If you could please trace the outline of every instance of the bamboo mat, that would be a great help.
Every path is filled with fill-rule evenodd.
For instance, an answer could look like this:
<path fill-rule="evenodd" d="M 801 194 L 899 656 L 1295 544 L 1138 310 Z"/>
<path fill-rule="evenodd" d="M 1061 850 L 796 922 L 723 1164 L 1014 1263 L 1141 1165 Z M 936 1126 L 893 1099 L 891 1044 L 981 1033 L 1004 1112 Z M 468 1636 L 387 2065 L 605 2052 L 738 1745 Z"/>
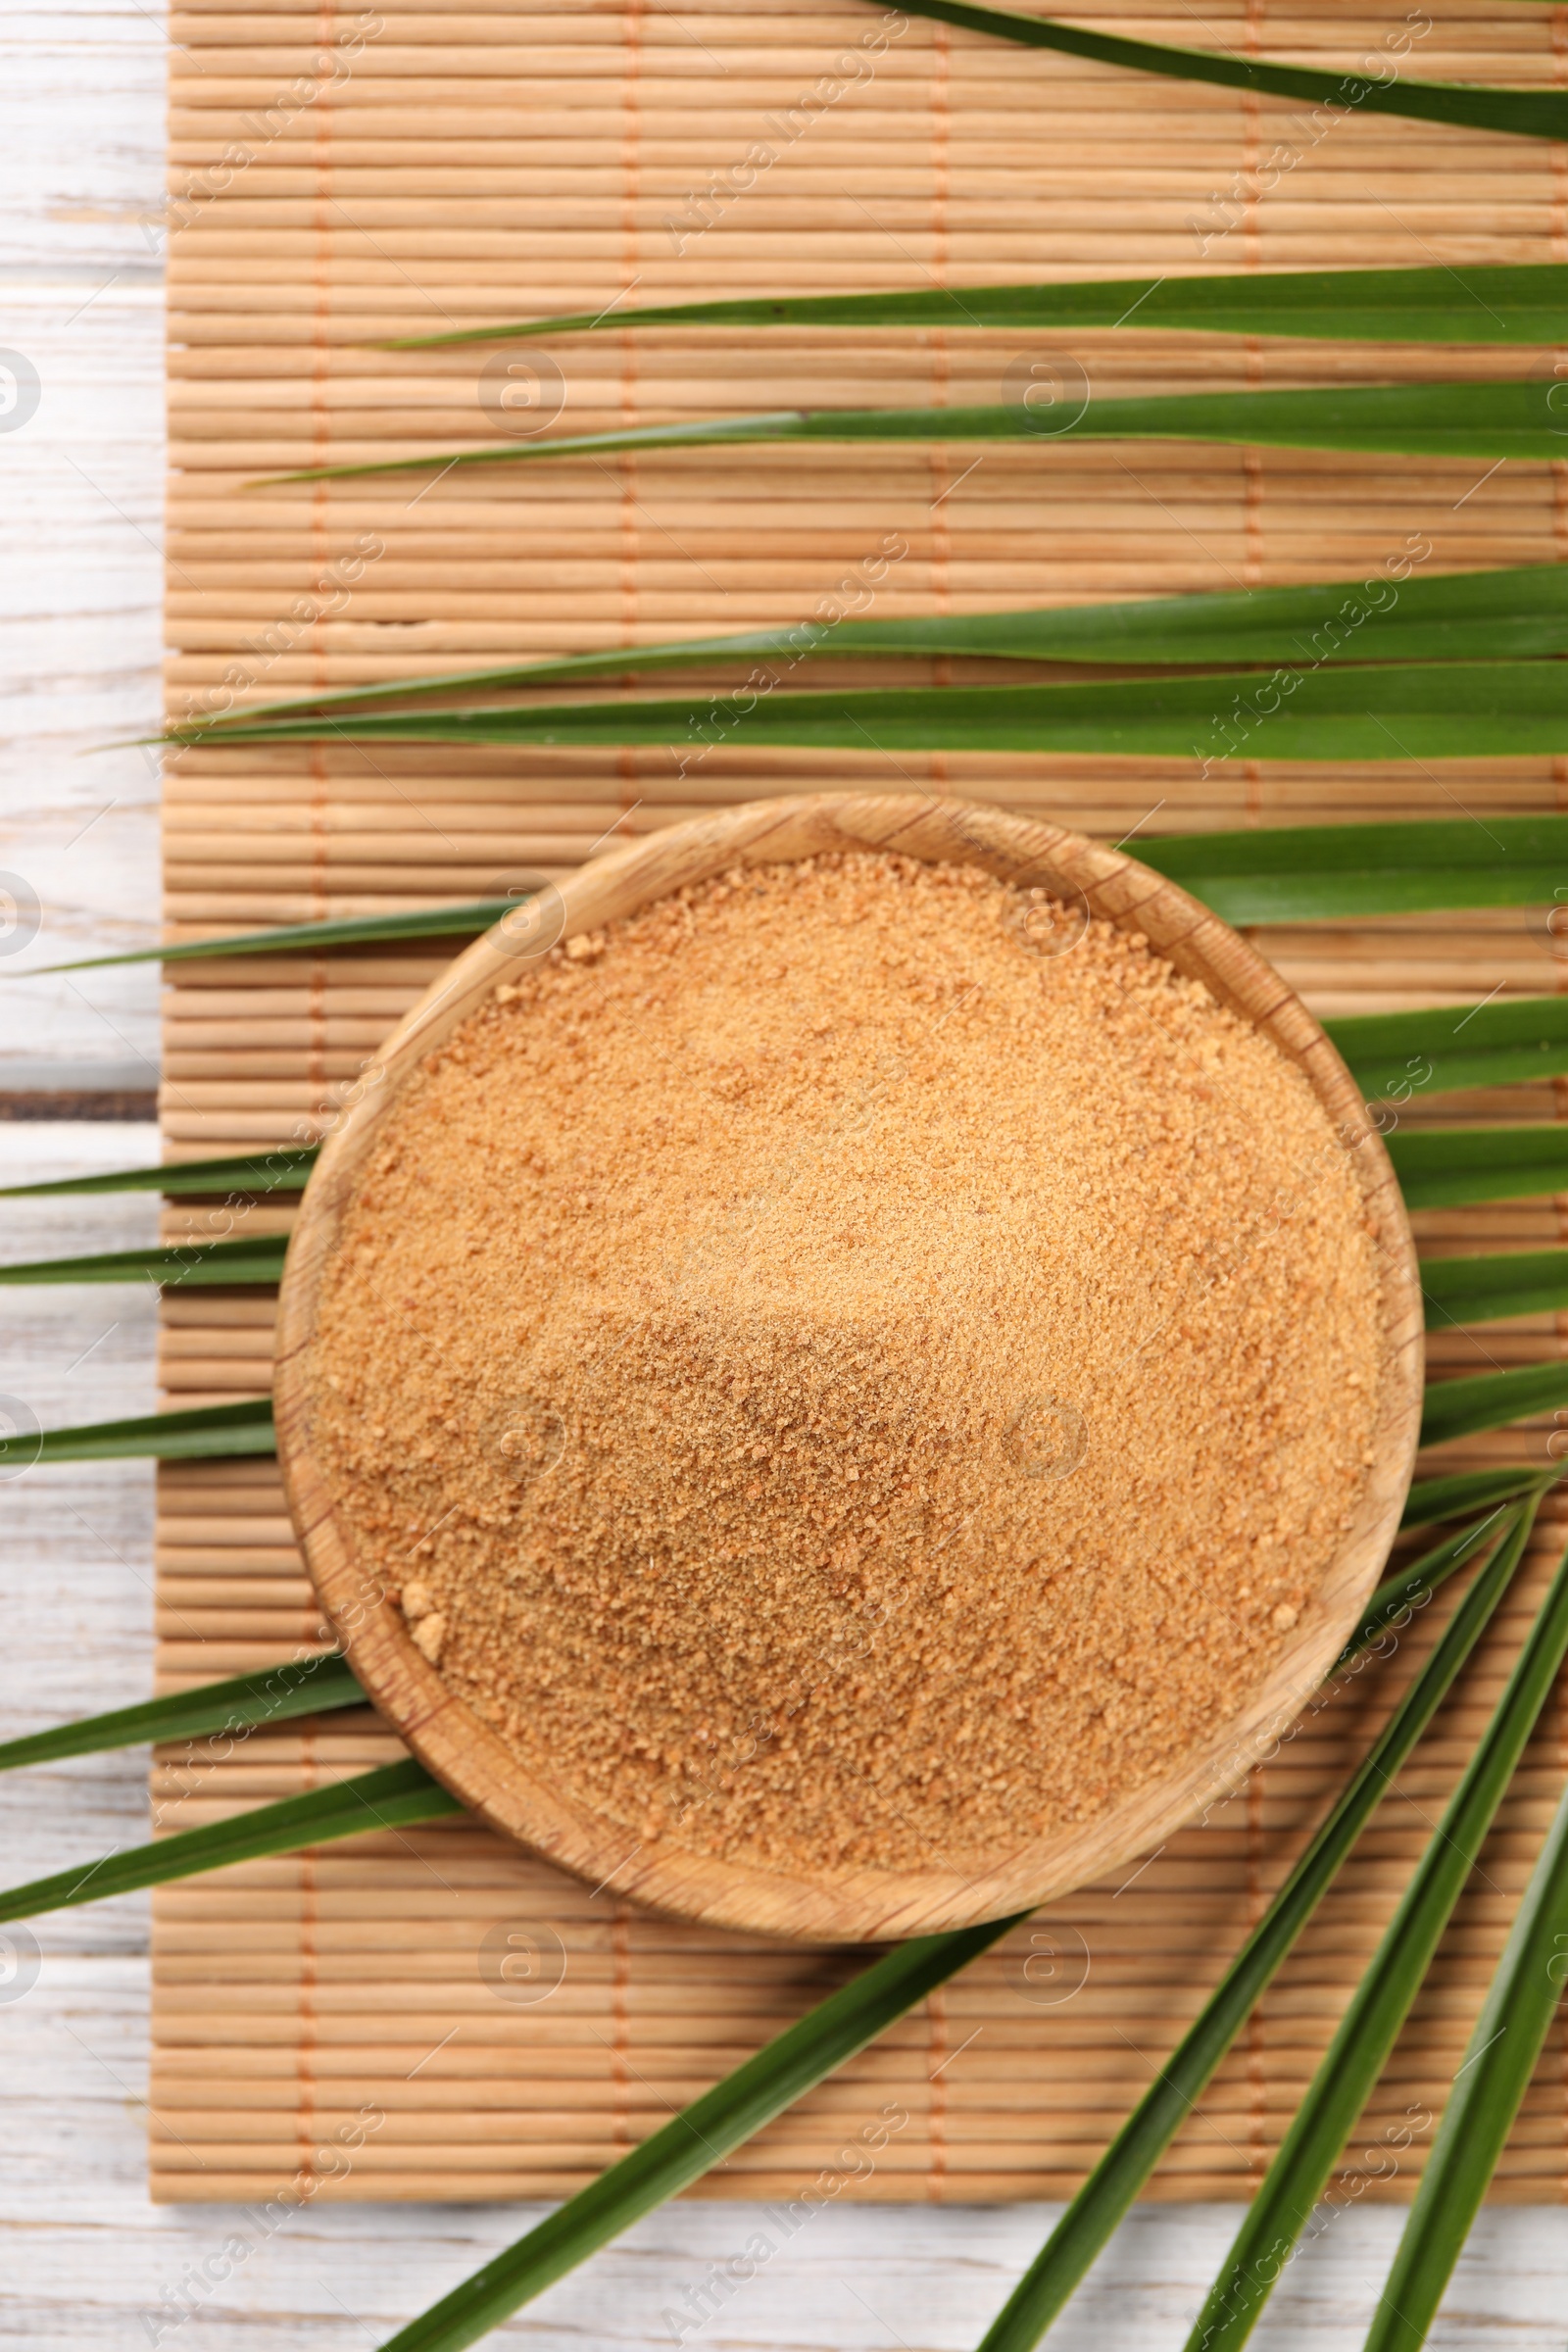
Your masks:
<path fill-rule="evenodd" d="M 1427 569 L 1556 559 L 1568 551 L 1568 466 L 1438 464 L 1166 446 L 713 451 L 260 492 L 245 484 L 268 469 L 496 440 L 494 353 L 383 354 L 377 339 L 536 312 L 749 292 L 1227 269 L 1568 258 L 1568 149 L 1371 118 L 1314 126 L 1303 109 L 1109 73 L 857 6 L 440 5 L 368 11 L 277 4 L 176 15 L 172 58 L 171 708 L 203 711 L 321 685 L 801 618 L 898 544 L 873 610 L 902 614 L 1367 574 L 1412 551 Z M 526 2197 L 577 2185 L 847 1974 L 853 1955 L 749 1942 L 658 1922 L 461 1822 L 226 1871 L 157 1894 L 152 2186 L 161 2199 Z M 1355 769 L 1072 760 L 752 753 L 728 744 L 703 754 L 403 749 L 189 754 L 167 777 L 168 914 L 173 935 L 462 899 L 564 872 L 606 839 L 760 793 L 910 777 L 1099 831 L 1568 808 L 1564 761 Z M 951 2200 L 1066 2195 L 1194 2013 L 1441 1620 L 1441 1602 L 1213 1816 L 1118 1886 L 1089 1889 L 1011 1938 L 700 2185 L 701 2195 Z M 1152 2183 L 1160 2198 L 1244 2197 L 1255 2183 L 1474 1737 L 1568 1522 L 1541 1532 L 1525 1585 Z M 172 1155 L 240 1150 L 319 1133 L 338 1090 L 445 958 L 426 949 L 182 965 L 169 995 L 164 1127 Z M 960 334 L 616 335 L 535 354 L 540 394 L 568 429 L 804 402 L 994 399 L 1005 367 L 1061 339 Z M 160 1480 L 159 1604 L 166 1689 L 316 1647 L 320 1634 L 270 1463 L 167 1467 Z M 1568 1761 L 1562 1700 L 1548 1714 L 1351 2152 L 1339 2197 L 1406 2197 Z M 1563 976 L 1540 930 L 1512 911 L 1268 932 L 1264 948 L 1324 1013 L 1555 989 Z M 1103 392 L 1546 370 L 1559 355 L 1347 349 L 1130 332 L 1073 337 L 1067 359 Z M 398 1746 L 366 1711 L 157 1760 L 159 1822 L 188 1825 L 388 1759 Z M 1354 67 L 1406 19 L 1222 0 L 1203 19 L 1105 1 L 1081 18 L 1152 39 Z M 1568 80 L 1568 9 L 1493 6 L 1411 11 L 1410 72 L 1551 86 Z M 270 1298 L 208 1292 L 167 1302 L 163 1378 L 177 1404 L 262 1393 L 270 1377 Z M 1557 2201 L 1568 2181 L 1568 2048 L 1555 2031 L 1495 2184 L 1504 2199 Z M 1567 1239 L 1558 1202 L 1423 1217 L 1425 1246 L 1478 1248 Z M 1565 1335 L 1546 1317 L 1434 1341 L 1440 1373 L 1555 1355 Z M 1558 1116 L 1550 1086 L 1444 1102 L 1443 1117 Z M 1454 1465 L 1544 1454 L 1546 1425 L 1448 1448 Z M 170 1208 L 170 1238 L 227 1228 L 210 1205 Z M 508 1985 L 495 1962 L 507 1936 L 537 1972 Z M 287 1228 L 277 1206 L 250 1211 L 249 1231 Z"/>

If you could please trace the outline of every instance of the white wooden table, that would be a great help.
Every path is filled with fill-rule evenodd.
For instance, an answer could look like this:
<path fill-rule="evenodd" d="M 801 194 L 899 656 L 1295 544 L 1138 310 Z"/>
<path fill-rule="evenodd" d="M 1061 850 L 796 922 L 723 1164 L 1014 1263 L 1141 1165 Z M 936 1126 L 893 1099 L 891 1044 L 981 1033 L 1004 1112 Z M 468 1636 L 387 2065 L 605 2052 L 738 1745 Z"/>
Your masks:
<path fill-rule="evenodd" d="M 22 881 L 0 883 L 0 1096 L 55 1087 L 146 1090 L 156 1062 L 156 980 L 148 969 L 20 984 L 6 974 L 11 902 L 42 928 L 18 964 L 150 940 L 156 903 L 156 763 L 141 751 L 99 748 L 155 724 L 160 647 L 162 16 L 151 0 L 15 0 L 0 24 L 7 135 L 0 149 L 0 351 L 20 353 L 38 371 L 37 413 L 0 438 L 4 568 L 0 629 L 0 870 Z M 344 2207 L 303 2213 L 263 2243 L 225 2285 L 191 2301 L 187 2280 L 244 2220 L 218 2208 L 153 2209 L 145 2193 L 142 2134 L 147 2027 L 146 1905 L 133 1898 L 41 1920 L 42 1970 L 25 1998 L 1 2004 L 0 2340 L 66 2352 L 175 2343 L 184 2352 L 266 2352 L 376 2343 L 526 2225 L 518 2208 Z M 971 2346 L 1042 2234 L 1047 2209 L 828 2209 L 685 2340 L 709 2350 Z M 152 1477 L 141 1465 L 30 1472 L 3 1487 L 5 1607 L 0 1737 L 123 1701 L 149 1688 Z M 22 1397 L 48 1425 L 151 1409 L 154 1308 L 148 1289 L 0 1291 L 0 1394 Z M 496 2337 L 580 2352 L 677 2340 L 668 2313 L 758 2227 L 748 2207 L 684 2205 L 652 2219 Z M 1062 2350 L 1180 2344 L 1237 2219 L 1236 2208 L 1141 2208 L 1052 2338 Z M 1568 2336 L 1568 2214 L 1558 2209 L 1488 2213 L 1461 2263 L 1434 2342 L 1545 2352 Z M 14 1883 L 146 1835 L 142 1751 L 0 1781 L 1 1878 Z M 1359 2344 L 1400 2220 L 1395 2211 L 1341 2214 L 1280 2284 L 1255 2342 L 1332 2352 Z M 0 1181 L 136 1163 L 157 1155 L 149 1125 L 0 1121 Z M 0 1258 L 126 1245 L 152 1232 L 150 1201 L 9 1204 L 0 1218 Z"/>

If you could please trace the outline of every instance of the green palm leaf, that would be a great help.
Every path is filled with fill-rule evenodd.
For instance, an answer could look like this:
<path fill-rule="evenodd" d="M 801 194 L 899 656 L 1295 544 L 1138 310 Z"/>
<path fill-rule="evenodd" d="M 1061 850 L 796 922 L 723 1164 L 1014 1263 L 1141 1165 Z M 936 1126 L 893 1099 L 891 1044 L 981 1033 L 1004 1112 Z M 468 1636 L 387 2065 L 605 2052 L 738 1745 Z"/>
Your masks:
<path fill-rule="evenodd" d="M 1499 1470 L 1452 1474 L 1412 1484 L 1407 1494 L 1400 1524 L 1402 1531 L 1451 1520 L 1537 1493 L 1544 1493 L 1565 1473 L 1561 1464 L 1544 1472 L 1519 1465 Z"/>
<path fill-rule="evenodd" d="M 1541 662 L 1340 666 L 1147 679 L 967 687 L 874 688 L 770 694 L 765 687 L 746 694 L 352 713 L 332 721 L 331 737 L 342 742 L 439 742 L 460 745 L 675 745 L 686 749 L 689 766 L 710 749 L 785 745 L 891 754 L 936 750 L 1065 752 L 1195 759 L 1206 764 L 1232 759 L 1386 761 L 1568 753 L 1568 663 Z M 323 723 L 304 718 L 231 723 L 226 743 L 319 741 Z"/>
<path fill-rule="evenodd" d="M 1445 820 L 1140 838 L 1136 852 L 1145 863 L 1176 880 L 1233 924 L 1310 920 L 1466 906 L 1545 904 L 1568 869 L 1568 816 L 1493 817 L 1487 824 Z M 440 932 L 472 935 L 532 902 L 506 897 L 441 909 L 354 920 L 356 941 L 386 941 Z M 335 926 L 310 925 L 236 935 L 191 946 L 138 950 L 43 970 L 69 970 L 222 953 L 286 953 L 301 946 L 343 944 L 320 936 Z"/>
<path fill-rule="evenodd" d="M 1420 1096 L 1538 1080 L 1568 1069 L 1568 997 L 1527 999 L 1384 1014 L 1338 1017 L 1322 1024 L 1369 1098 L 1402 1102 Z"/>
<path fill-rule="evenodd" d="M 886 619 L 810 620 L 740 634 L 626 647 L 556 660 L 416 678 L 271 703 L 177 725 L 163 740 L 189 744 L 222 739 L 236 724 L 312 712 L 323 715 L 478 689 L 518 688 L 760 658 L 960 658 L 1084 664 L 1195 664 L 1230 668 L 1244 662 L 1314 663 L 1320 661 L 1523 659 L 1568 653 L 1568 566 L 1544 565 L 1480 572 L 1351 580 L 1304 586 L 1080 606 Z M 261 933 L 140 953 L 185 956 L 245 952 L 243 942 L 270 938 Z M 299 945 L 339 944 L 336 923 L 291 927 Z M 355 929 L 355 938 L 386 936 Z"/>
<path fill-rule="evenodd" d="M 1508 1499 L 1519 1506 L 1514 1512 L 1501 1503 L 1385 1580 L 1375 1591 L 1335 1665 L 1336 1674 L 1351 1664 L 1360 1652 L 1382 1639 L 1389 1631 L 1401 1629 L 1416 1609 L 1427 1606 L 1437 1590 L 1486 1546 L 1509 1534 L 1520 1509 L 1533 1520 L 1547 1482 L 1538 1477 L 1535 1486 Z"/>
<path fill-rule="evenodd" d="M 1542 1124 L 1512 1124 L 1488 1128 L 1396 1129 L 1383 1138 L 1396 1173 L 1407 1209 L 1412 1211 L 1502 1199 L 1544 1195 L 1568 1189 L 1568 1124 L 1552 1122 Z"/>
<path fill-rule="evenodd" d="M 203 1739 L 368 1702 L 345 1658 L 333 1651 L 306 1659 L 289 1661 L 0 1743 L 0 1772 L 145 1742 Z"/>
<path fill-rule="evenodd" d="M 1458 1324 L 1481 1324 L 1568 1306 L 1568 1249 L 1423 1260 L 1421 1274 L 1428 1329 L 1448 1328 Z"/>
<path fill-rule="evenodd" d="M 382 2352 L 460 2352 L 637 2220 L 697 2180 L 1012 1928 L 1019 1920 L 1006 1919 L 954 1934 L 916 1938 L 900 1945 L 807 2014 L 498 2257 L 492 2259 L 423 2316 L 389 2339 Z"/>
<path fill-rule="evenodd" d="M 172 1197 L 236 1191 L 250 1196 L 302 1190 L 319 1152 L 319 1145 L 304 1147 L 277 1147 L 256 1153 L 169 1162 L 134 1169 L 44 1181 L 0 1188 L 0 1199 L 149 1190 Z"/>
<path fill-rule="evenodd" d="M 1568 1800 L 1564 1794 L 1520 1906 L 1431 2150 L 1366 2343 L 1365 2352 L 1416 2352 L 1424 2342 L 1455 2262 L 1475 2218 L 1530 2082 L 1560 1997 L 1568 1946 Z"/>
<path fill-rule="evenodd" d="M 0 1921 L 8 1921 L 97 1900 L 272 1854 L 287 1853 L 349 1837 L 405 1827 L 464 1810 L 462 1804 L 411 1758 L 303 1794 L 257 1807 L 216 1823 L 113 1853 L 88 1866 L 65 1871 L 0 1893 Z"/>
<path fill-rule="evenodd" d="M 1424 1448 L 1489 1429 L 1502 1427 L 1568 1404 L 1568 1359 L 1431 1384 L 1425 1394 L 1420 1442 Z"/>
<path fill-rule="evenodd" d="M 0 1285 L 123 1282 L 147 1277 L 169 1288 L 271 1284 L 280 1281 L 287 1245 L 287 1236 L 260 1236 L 253 1239 L 161 1246 L 0 1266 Z"/>
<path fill-rule="evenodd" d="M 1157 439 L 1499 461 L 1562 459 L 1568 434 L 1568 395 L 1551 379 L 1193 393 L 1130 399 L 1091 398 L 1087 385 L 1064 405 L 1033 406 L 1023 397 L 995 404 L 934 408 L 791 410 L 529 439 L 408 458 L 311 467 L 266 477 L 262 486 L 609 454 L 761 443 L 1050 442 Z M 1568 97 L 1557 104 L 1568 137 Z"/>
<path fill-rule="evenodd" d="M 1140 72 L 1336 107 L 1347 112 L 1385 114 L 1549 139 L 1568 138 L 1568 99 L 1469 85 L 1424 83 L 1397 76 L 1385 81 L 1158 46 L 955 0 L 911 0 L 909 13 L 1017 43 Z"/>
<path fill-rule="evenodd" d="M 1130 846 L 1140 859 L 1190 891 L 1224 919 L 1235 924 L 1303 921 L 1467 906 L 1548 904 L 1559 882 L 1568 889 L 1568 817 L 1471 820 L 1298 827 L 1143 839 Z"/>
<path fill-rule="evenodd" d="M 16 1471 L 65 1461 L 147 1457 L 193 1459 L 274 1453 L 275 1444 L 271 1400 L 259 1398 L 44 1432 L 24 1433 L 0 1438 L 0 1470 Z"/>
<path fill-rule="evenodd" d="M 1246 2341 L 1381 2072 L 1422 1982 L 1568 1648 L 1568 1564 L 1565 1557 L 1510 1676 L 1499 1704 L 1412 1878 L 1246 2218 L 1188 2341 L 1187 2352 L 1237 2352 Z"/>
<path fill-rule="evenodd" d="M 983 2339 L 981 2352 L 1025 2352 L 1038 2341 L 1110 2237 L 1211 2080 L 1255 2006 L 1316 1911 L 1368 1822 L 1474 1648 L 1517 1569 L 1538 1506 L 1534 1499 L 1463 1533 L 1406 1573 L 1403 1608 L 1494 1538 L 1499 1539 L 1490 1563 L 1474 1581 L 1432 1653 L 1324 1819 L 1200 2013 L 1080 2189 Z"/>
<path fill-rule="evenodd" d="M 906 289 L 843 295 L 750 298 L 582 313 L 396 340 L 387 349 L 416 349 L 662 326 L 755 328 L 767 326 L 1040 330 L 1119 326 L 1347 340 L 1532 344 L 1568 342 L 1568 267 L 1558 264 L 1278 272 Z"/>
<path fill-rule="evenodd" d="M 28 979 L 49 974 L 150 961 L 166 963 L 270 953 L 313 953 L 326 949 L 416 939 L 473 935 L 527 903 L 527 894 L 518 894 L 445 906 L 368 916 L 318 921 L 216 937 L 210 940 L 167 944 L 27 969 L 14 976 Z M 188 733 L 169 740 L 199 740 L 201 735 Z"/>

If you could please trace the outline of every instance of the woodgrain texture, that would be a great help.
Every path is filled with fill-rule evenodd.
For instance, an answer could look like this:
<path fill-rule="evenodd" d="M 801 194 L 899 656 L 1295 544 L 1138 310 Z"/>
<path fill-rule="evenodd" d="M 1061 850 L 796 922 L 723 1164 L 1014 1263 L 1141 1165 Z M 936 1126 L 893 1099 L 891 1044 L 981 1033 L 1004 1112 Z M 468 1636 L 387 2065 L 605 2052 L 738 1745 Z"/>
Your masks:
<path fill-rule="evenodd" d="M 0 415 L 0 489 L 8 563 L 0 599 L 0 1090 L 109 1085 L 150 1093 L 157 1086 L 159 990 L 154 970 L 22 981 L 22 967 L 157 938 L 159 760 L 124 741 L 156 727 L 159 700 L 163 446 L 162 24 L 128 0 L 67 0 L 60 8 L 8 10 L 0 31 L 7 76 L 8 133 L 0 160 L 0 345 L 37 378 L 37 408 Z"/>

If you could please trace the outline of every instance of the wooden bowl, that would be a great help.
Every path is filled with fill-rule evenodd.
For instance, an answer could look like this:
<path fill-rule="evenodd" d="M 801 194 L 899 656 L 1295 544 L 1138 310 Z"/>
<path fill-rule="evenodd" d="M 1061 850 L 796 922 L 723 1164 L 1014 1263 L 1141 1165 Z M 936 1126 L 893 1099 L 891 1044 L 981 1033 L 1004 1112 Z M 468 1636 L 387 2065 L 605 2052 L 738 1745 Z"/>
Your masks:
<path fill-rule="evenodd" d="M 1397 1525 L 1417 1442 L 1423 1380 L 1422 1312 L 1413 1245 L 1393 1170 L 1348 1073 L 1316 1022 L 1253 948 L 1180 889 L 1124 855 L 1070 832 L 982 806 L 925 796 L 819 795 L 749 805 L 676 826 L 594 861 L 470 946 L 408 1015 L 354 1088 L 307 1189 L 282 1286 L 276 1390 L 279 1451 L 291 1510 L 319 1598 L 370 1697 L 426 1767 L 487 1823 L 591 1883 L 689 1919 L 746 1932 L 838 1941 L 909 1936 L 1027 1910 L 1129 1864 L 1240 1780 L 1329 1670 L 1378 1575 Z M 417 1063 L 529 956 L 736 863 L 788 860 L 826 851 L 887 848 L 930 861 L 968 863 L 1050 892 L 1136 933 L 1261 1030 L 1301 1067 L 1348 1148 L 1383 1255 L 1383 1371 L 1369 1478 L 1356 1521 L 1280 1656 L 1247 1708 L 1168 1774 L 1084 1827 L 1028 1844 L 975 1881 L 951 1868 L 878 1869 L 861 1864 L 796 1871 L 715 1860 L 667 1840 L 649 1850 L 625 1829 L 529 1772 L 419 1653 L 397 1607 L 356 1556 L 353 1536 L 313 1448 L 311 1360 L 322 1272 L 361 1172 Z"/>

